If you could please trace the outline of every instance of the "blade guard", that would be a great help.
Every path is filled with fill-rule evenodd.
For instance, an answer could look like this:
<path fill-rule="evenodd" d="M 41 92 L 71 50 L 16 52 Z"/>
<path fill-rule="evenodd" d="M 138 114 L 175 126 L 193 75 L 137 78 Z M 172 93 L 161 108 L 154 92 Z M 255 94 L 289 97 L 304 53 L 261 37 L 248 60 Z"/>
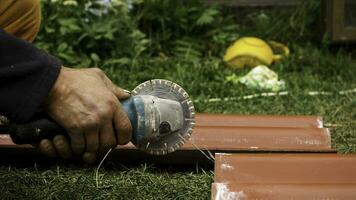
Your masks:
<path fill-rule="evenodd" d="M 123 102 L 122 104 L 128 115 L 132 124 L 133 130 L 133 134 L 132 143 L 139 149 L 151 154 L 158 155 L 162 155 L 170 153 L 178 149 L 190 138 L 195 122 L 195 112 L 193 104 L 188 95 L 179 85 L 167 80 L 155 79 L 156 80 L 147 81 L 139 85 L 132 91 L 133 97 Z M 167 131 L 167 126 L 169 131 Z"/>

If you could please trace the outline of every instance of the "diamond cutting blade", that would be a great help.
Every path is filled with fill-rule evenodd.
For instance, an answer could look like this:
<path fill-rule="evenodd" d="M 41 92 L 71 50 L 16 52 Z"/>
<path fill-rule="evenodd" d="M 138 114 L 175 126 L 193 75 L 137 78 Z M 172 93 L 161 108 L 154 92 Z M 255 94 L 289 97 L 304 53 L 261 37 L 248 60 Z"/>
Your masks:
<path fill-rule="evenodd" d="M 177 84 L 167 80 L 159 79 L 155 79 L 153 80 L 147 81 L 137 86 L 132 92 L 133 95 L 150 95 L 154 96 L 158 98 L 172 100 L 177 102 L 181 105 L 183 113 L 182 120 L 183 118 L 183 125 L 181 129 L 176 131 L 169 134 L 162 135 L 156 138 L 152 138 L 135 144 L 137 148 L 146 152 L 150 154 L 159 155 L 164 155 L 172 152 L 180 148 L 190 137 L 192 133 L 195 122 L 195 110 L 193 104 L 186 91 L 182 87 Z"/>

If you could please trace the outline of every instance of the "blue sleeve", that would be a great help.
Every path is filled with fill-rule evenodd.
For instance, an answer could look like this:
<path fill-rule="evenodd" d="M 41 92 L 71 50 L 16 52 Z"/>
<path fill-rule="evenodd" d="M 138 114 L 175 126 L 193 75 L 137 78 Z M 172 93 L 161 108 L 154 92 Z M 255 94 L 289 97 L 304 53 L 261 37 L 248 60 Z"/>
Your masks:
<path fill-rule="evenodd" d="M 6 33 L 4 30 L 0 29 L 0 114 L 6 116 L 11 120 L 18 122 L 27 122 L 37 112 L 41 110 L 41 104 L 55 82 L 59 74 L 61 67 L 61 63 L 55 58 L 40 50 L 30 43 L 17 38 Z"/>

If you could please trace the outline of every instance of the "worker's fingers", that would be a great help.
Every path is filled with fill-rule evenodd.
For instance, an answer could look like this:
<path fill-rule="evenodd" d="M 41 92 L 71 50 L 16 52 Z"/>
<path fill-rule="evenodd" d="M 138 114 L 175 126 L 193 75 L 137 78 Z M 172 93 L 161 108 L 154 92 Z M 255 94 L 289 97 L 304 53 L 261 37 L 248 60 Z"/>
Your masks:
<path fill-rule="evenodd" d="M 115 95 L 119 100 L 123 100 L 129 98 L 131 96 L 130 92 L 121 88 L 117 86 L 113 83 L 112 82 L 101 69 L 97 68 L 90 68 L 89 70 L 97 74 L 103 80 L 105 84 Z"/>
<path fill-rule="evenodd" d="M 132 127 L 128 117 L 120 104 L 118 104 L 117 108 L 114 113 L 113 124 L 114 122 L 114 127 L 116 132 L 117 142 L 121 145 L 126 144 L 131 140 L 132 134 Z"/>
<path fill-rule="evenodd" d="M 79 155 L 83 153 L 85 149 L 85 139 L 83 134 L 79 132 L 69 132 L 70 137 L 71 141 L 71 147 L 74 154 Z"/>
<path fill-rule="evenodd" d="M 99 133 L 98 129 L 94 129 L 92 130 L 88 130 L 85 134 L 85 140 L 86 148 L 85 152 L 97 152 L 99 148 Z"/>
<path fill-rule="evenodd" d="M 112 82 L 107 76 L 103 76 L 105 77 L 102 77 L 106 85 L 110 90 L 111 91 L 112 91 L 119 100 L 123 100 L 129 98 L 131 95 L 130 91 L 126 90 L 123 89 L 117 86 L 113 83 Z"/>
<path fill-rule="evenodd" d="M 119 100 L 123 100 L 127 99 L 131 97 L 131 95 L 130 91 L 126 90 L 123 89 L 113 84 L 112 84 L 110 88 L 110 89 L 115 95 Z"/>
<path fill-rule="evenodd" d="M 71 158 L 73 156 L 72 151 L 70 147 L 69 143 L 66 137 L 62 135 L 58 135 L 54 137 L 53 142 L 55 148 L 57 152 L 62 158 L 67 159 Z"/>
<path fill-rule="evenodd" d="M 39 151 L 46 156 L 51 158 L 55 158 L 56 156 L 56 152 L 55 148 L 53 144 L 50 140 L 46 139 L 42 139 L 44 140 L 41 140 L 38 146 Z"/>
<path fill-rule="evenodd" d="M 100 154 L 106 153 L 110 148 L 114 148 L 117 144 L 117 142 L 114 130 L 112 121 L 111 120 L 109 121 L 103 125 L 100 131 L 99 140 L 100 141 L 99 150 Z"/>
<path fill-rule="evenodd" d="M 87 163 L 93 163 L 95 162 L 97 157 L 96 153 L 90 152 L 85 152 L 82 157 L 83 161 Z"/>

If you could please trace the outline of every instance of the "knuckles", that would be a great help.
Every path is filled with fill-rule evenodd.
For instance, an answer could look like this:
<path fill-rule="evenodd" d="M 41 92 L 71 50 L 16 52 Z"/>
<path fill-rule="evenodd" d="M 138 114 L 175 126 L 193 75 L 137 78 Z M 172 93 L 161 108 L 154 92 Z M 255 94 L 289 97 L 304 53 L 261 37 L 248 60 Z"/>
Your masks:
<path fill-rule="evenodd" d="M 98 114 L 94 114 L 88 117 L 80 123 L 81 128 L 85 129 L 89 129 L 94 130 L 99 128 L 101 120 L 99 115 Z"/>
<path fill-rule="evenodd" d="M 40 141 L 40 145 L 39 143 L 40 148 L 44 150 L 45 151 L 50 151 L 52 147 L 49 141 L 50 140 L 45 140 L 47 139 Z"/>
<path fill-rule="evenodd" d="M 92 68 L 90 68 L 88 69 L 96 73 L 103 73 L 103 72 L 100 68 L 94 67 Z"/>
<path fill-rule="evenodd" d="M 94 114 L 97 115 L 98 118 L 103 119 L 101 120 L 107 119 L 113 116 L 113 111 L 117 105 L 117 100 L 115 99 L 110 98 L 102 102 L 101 103 L 97 109 L 96 109 Z"/>
<path fill-rule="evenodd" d="M 56 148 L 60 148 L 61 149 L 65 148 L 66 144 L 66 142 L 64 136 L 60 135 L 57 135 L 53 140 L 53 142 L 56 147 Z"/>
<path fill-rule="evenodd" d="M 100 68 L 94 67 L 96 68 L 89 68 L 90 70 L 91 71 L 96 74 L 100 76 L 101 77 L 105 76 L 105 74 Z"/>
<path fill-rule="evenodd" d="M 73 120 L 73 123 L 68 124 L 67 128 L 71 131 L 77 132 L 79 130 L 98 129 L 104 121 L 110 120 L 113 116 L 113 113 L 115 109 L 115 106 L 118 106 L 118 102 L 117 102 L 116 98 L 107 98 L 91 109 L 89 114 L 83 116 L 79 119 Z"/>
<path fill-rule="evenodd" d="M 76 133 L 80 132 L 80 133 L 86 130 L 95 130 L 99 128 L 100 121 L 98 117 L 91 116 L 89 117 L 84 118 L 86 119 L 79 120 L 72 124 L 68 126 L 68 131 L 71 132 Z"/>

